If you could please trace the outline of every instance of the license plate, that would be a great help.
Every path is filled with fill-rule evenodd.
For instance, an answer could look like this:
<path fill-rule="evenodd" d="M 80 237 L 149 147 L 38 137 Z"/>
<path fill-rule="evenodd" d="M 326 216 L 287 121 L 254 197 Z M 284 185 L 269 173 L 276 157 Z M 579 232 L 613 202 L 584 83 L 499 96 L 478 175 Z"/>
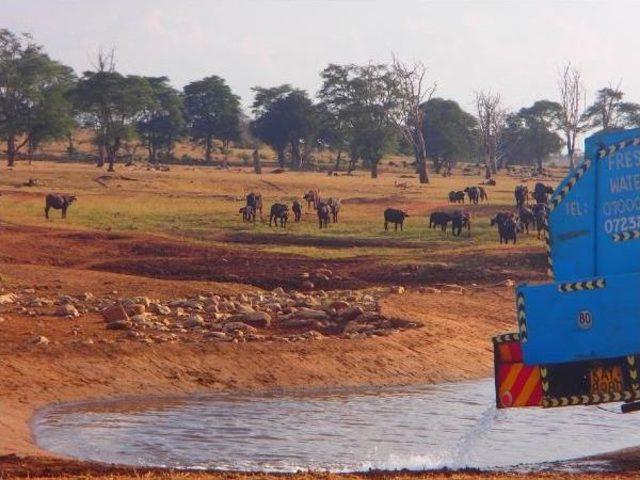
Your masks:
<path fill-rule="evenodd" d="M 590 386 L 591 394 L 607 394 L 624 391 L 623 390 L 622 369 L 618 364 L 613 366 L 600 366 L 592 368 L 589 373 L 590 377 Z"/>

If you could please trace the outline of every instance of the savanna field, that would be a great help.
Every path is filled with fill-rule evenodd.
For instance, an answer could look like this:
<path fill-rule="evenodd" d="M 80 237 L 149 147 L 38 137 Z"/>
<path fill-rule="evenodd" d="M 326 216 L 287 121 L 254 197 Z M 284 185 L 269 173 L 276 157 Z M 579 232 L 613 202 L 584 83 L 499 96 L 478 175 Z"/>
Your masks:
<path fill-rule="evenodd" d="M 98 474 L 130 475 L 51 458 L 34 445 L 27 425 L 35 410 L 52 402 L 148 394 L 283 388 L 406 384 L 463 380 L 491 376 L 490 335 L 514 329 L 513 282 L 544 280 L 545 254 L 535 232 L 519 235 L 517 244 L 501 245 L 489 219 L 499 210 L 514 210 L 513 189 L 524 179 L 503 174 L 496 177 L 497 186 L 486 186 L 489 200 L 478 205 L 450 205 L 447 198 L 449 191 L 480 184 L 482 176 L 465 176 L 457 170 L 450 178 L 433 174 L 429 185 L 420 185 L 414 173 L 396 158 L 391 166 L 383 162 L 381 177 L 373 180 L 365 170 L 331 177 L 325 172 L 274 172 L 275 166 L 267 161 L 260 176 L 234 158 L 229 168 L 173 165 L 161 172 L 140 161 L 130 166 L 118 164 L 113 174 L 89 164 L 46 161 L 20 162 L 0 178 L 2 212 L 0 263 L 2 270 L 2 325 L 6 340 L 0 347 L 6 366 L 0 386 L 8 394 L 0 403 L 6 422 L 0 428 L 0 447 L 21 457 L 3 457 L 0 471 L 9 476 L 67 475 L 73 471 Z M 305 204 L 301 223 L 290 221 L 285 229 L 268 225 L 269 206 L 275 202 L 290 203 L 312 188 L 343 201 L 339 221 L 320 231 L 316 213 Z M 427 228 L 430 211 L 467 208 L 472 218 L 471 237 Z M 260 192 L 264 199 L 263 219 L 254 224 L 243 222 L 238 212 L 248 192 Z M 77 195 L 64 220 L 57 209 L 44 219 L 44 197 L 51 192 Z M 403 231 L 383 230 L 383 211 L 390 206 L 409 212 Z M 125 305 L 128 314 L 112 323 L 103 312 L 115 305 Z"/>
<path fill-rule="evenodd" d="M 499 210 L 514 210 L 513 190 L 523 179 L 504 175 L 497 176 L 497 186 L 486 186 L 489 200 L 478 205 L 451 205 L 447 199 L 448 192 L 479 184 L 483 177 L 457 174 L 446 178 L 433 174 L 429 185 L 421 185 L 410 171 L 389 171 L 372 180 L 366 171 L 357 171 L 352 175 L 329 176 L 322 172 L 301 172 L 269 173 L 274 167 L 266 166 L 262 175 L 255 175 L 248 167 L 232 166 L 227 170 L 211 167 L 173 166 L 167 172 L 150 169 L 143 165 L 119 166 L 114 174 L 108 174 L 89 164 L 34 162 L 30 165 L 24 162 L 1 177 L 3 221 L 13 225 L 119 233 L 130 235 L 153 234 L 202 246 L 222 247 L 244 253 L 255 251 L 257 256 L 283 254 L 330 262 L 365 257 L 378 264 L 398 265 L 448 261 L 461 257 L 472 264 L 479 256 L 499 259 L 527 251 L 534 261 L 542 246 L 535 233 L 520 235 L 516 245 L 499 245 L 496 228 L 489 225 L 491 217 Z M 428 215 L 434 210 L 468 209 L 472 218 L 471 237 L 464 232 L 459 238 L 428 227 Z M 304 192 L 317 188 L 323 198 L 336 197 L 343 201 L 339 222 L 324 230 L 319 230 L 316 213 L 301 198 Z M 284 230 L 268 224 L 270 204 L 277 202 L 291 203 L 296 198 L 304 205 L 302 221 L 298 224 L 291 220 Z M 58 211 L 52 211 L 50 220 L 46 221 L 43 214 L 45 194 L 51 192 L 69 193 L 78 196 L 78 202 L 71 206 L 66 220 L 61 219 Z M 238 212 L 248 192 L 261 192 L 264 199 L 263 219 L 255 224 L 244 222 Z M 383 211 L 388 207 L 399 208 L 409 213 L 403 232 L 383 229 Z M 37 179 L 37 186 L 25 186 L 29 179 Z M 543 181 L 554 184 L 561 178 L 559 171 L 557 178 Z"/>

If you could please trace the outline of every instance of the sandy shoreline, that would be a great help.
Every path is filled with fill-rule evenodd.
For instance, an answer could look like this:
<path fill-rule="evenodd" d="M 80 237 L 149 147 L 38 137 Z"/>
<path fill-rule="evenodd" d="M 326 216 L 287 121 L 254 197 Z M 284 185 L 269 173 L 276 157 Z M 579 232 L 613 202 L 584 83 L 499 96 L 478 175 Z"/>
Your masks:
<path fill-rule="evenodd" d="M 5 394 L 0 401 L 0 452 L 5 455 L 49 457 L 35 445 L 28 425 L 35 411 L 51 403 L 136 395 L 161 395 L 211 391 L 316 388 L 399 385 L 462 380 L 490 376 L 492 364 L 488 336 L 509 326 L 497 313 L 496 303 L 510 304 L 512 293 L 505 288 L 495 292 L 465 296 L 465 309 L 487 319 L 479 326 L 472 326 L 457 312 L 450 312 L 448 305 L 461 301 L 462 295 L 449 293 L 427 295 L 417 293 L 389 297 L 383 301 L 383 312 L 420 321 L 425 327 L 393 336 L 358 340 L 330 339 L 306 343 L 181 344 L 143 345 L 133 342 L 86 345 L 53 342 L 44 349 L 30 345 L 1 351 L 0 360 L 5 374 L 0 380 L 0 386 Z M 87 327 L 101 323 L 99 318 L 86 316 Z"/>

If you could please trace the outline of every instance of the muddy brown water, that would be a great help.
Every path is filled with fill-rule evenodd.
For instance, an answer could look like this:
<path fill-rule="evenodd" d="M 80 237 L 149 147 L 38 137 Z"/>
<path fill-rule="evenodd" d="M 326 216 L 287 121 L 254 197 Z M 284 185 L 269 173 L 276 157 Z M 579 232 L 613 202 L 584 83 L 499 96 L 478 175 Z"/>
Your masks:
<path fill-rule="evenodd" d="M 200 395 L 181 398 L 148 398 L 51 406 L 36 414 L 32 427 L 38 445 L 46 450 L 80 459 L 139 466 L 157 466 L 190 469 L 289 472 L 309 469 L 338 472 L 366 471 L 370 469 L 413 470 L 472 468 L 518 470 L 609 470 L 613 467 L 605 462 L 571 460 L 640 444 L 640 416 L 616 414 L 616 407 L 577 407 L 547 410 L 529 409 L 496 410 L 493 401 L 493 380 L 475 382 L 400 388 L 279 393 L 259 395 L 227 394 Z"/>

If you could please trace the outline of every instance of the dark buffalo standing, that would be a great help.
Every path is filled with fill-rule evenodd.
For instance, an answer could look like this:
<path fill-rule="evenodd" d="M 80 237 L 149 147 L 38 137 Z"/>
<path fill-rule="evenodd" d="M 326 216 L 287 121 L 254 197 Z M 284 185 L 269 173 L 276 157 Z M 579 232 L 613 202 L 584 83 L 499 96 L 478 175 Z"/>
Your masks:
<path fill-rule="evenodd" d="M 524 206 L 520 206 L 518 209 L 518 222 L 521 226 L 524 231 L 528 234 L 529 232 L 529 225 L 534 226 L 536 223 L 536 218 L 534 212 L 530 209 Z"/>
<path fill-rule="evenodd" d="M 308 210 L 312 208 L 313 206 L 313 209 L 317 209 L 317 206 L 320 200 L 320 197 L 319 190 L 310 190 L 303 195 L 303 199 L 307 202 L 307 206 Z"/>
<path fill-rule="evenodd" d="M 500 242 L 507 244 L 509 240 L 512 240 L 514 245 L 516 243 L 517 235 L 517 223 L 512 213 L 506 212 L 500 212 L 491 219 L 490 225 L 493 226 L 497 224 Z"/>
<path fill-rule="evenodd" d="M 328 228 L 330 220 L 330 215 L 331 209 L 327 203 L 321 201 L 316 205 L 319 224 L 320 229 L 324 228 Z"/>
<path fill-rule="evenodd" d="M 331 197 L 326 202 L 330 209 L 333 224 L 338 222 L 338 216 L 340 211 L 341 205 L 341 200 L 336 198 Z"/>
<path fill-rule="evenodd" d="M 477 189 L 478 189 L 480 201 L 488 201 L 488 196 L 486 191 L 484 187 L 480 186 L 478 186 Z"/>
<path fill-rule="evenodd" d="M 271 206 L 269 226 L 272 226 L 273 221 L 277 227 L 278 225 L 279 220 L 281 228 L 285 228 L 288 220 L 288 214 L 289 208 L 286 204 L 276 203 Z"/>
<path fill-rule="evenodd" d="M 528 203 L 529 198 L 529 194 L 528 187 L 524 185 L 517 185 L 514 191 L 514 195 L 516 202 L 517 207 L 523 206 Z"/>
<path fill-rule="evenodd" d="M 292 211 L 294 214 L 294 221 L 296 222 L 300 222 L 302 213 L 302 207 L 301 203 L 297 200 L 294 200 L 292 204 Z"/>
<path fill-rule="evenodd" d="M 46 194 L 45 210 L 45 216 L 48 220 L 49 216 L 49 211 L 51 208 L 62 211 L 61 215 L 63 219 L 66 218 L 66 214 L 68 207 L 72 204 L 77 200 L 76 196 L 72 195 L 60 194 Z"/>
<path fill-rule="evenodd" d="M 395 227 L 396 232 L 399 224 L 401 232 L 403 230 L 403 226 L 404 220 L 410 215 L 402 210 L 391 208 L 387 208 L 384 212 L 384 225 L 385 231 L 388 230 L 388 223 L 393 223 Z"/>
<path fill-rule="evenodd" d="M 256 216 L 256 212 L 254 207 L 250 206 L 246 206 L 239 209 L 239 212 L 242 216 L 243 221 L 250 222 L 254 222 L 255 224 Z"/>
<path fill-rule="evenodd" d="M 429 228 L 433 228 L 440 227 L 443 232 L 446 232 L 447 227 L 448 223 L 452 220 L 452 216 L 449 212 L 437 211 L 430 214 L 429 219 Z"/>
<path fill-rule="evenodd" d="M 456 211 L 451 214 L 452 230 L 452 234 L 455 236 L 460 236 L 464 227 L 467 229 L 468 235 L 470 237 L 471 224 L 470 213 L 466 211 Z"/>
<path fill-rule="evenodd" d="M 474 186 L 472 187 L 466 187 L 463 191 L 467 194 L 470 203 L 477 204 L 479 203 L 480 194 L 478 188 Z"/>
<path fill-rule="evenodd" d="M 541 236 L 541 232 L 545 230 L 546 226 L 548 212 L 548 208 L 546 204 L 542 203 L 539 203 L 534 206 L 532 210 L 535 217 L 535 223 L 538 236 L 539 240 Z"/>
<path fill-rule="evenodd" d="M 538 203 L 546 204 L 548 200 L 549 195 L 553 194 L 554 189 L 544 184 L 539 182 L 535 184 L 534 190 L 532 195 L 535 201 Z"/>
<path fill-rule="evenodd" d="M 246 195 L 246 206 L 252 207 L 254 211 L 254 215 L 259 212 L 261 220 L 263 215 L 263 201 L 261 193 L 256 193 L 252 192 Z"/>
<path fill-rule="evenodd" d="M 464 191 L 452 191 L 450 192 L 449 193 L 449 201 L 452 203 L 464 203 L 465 194 Z"/>

